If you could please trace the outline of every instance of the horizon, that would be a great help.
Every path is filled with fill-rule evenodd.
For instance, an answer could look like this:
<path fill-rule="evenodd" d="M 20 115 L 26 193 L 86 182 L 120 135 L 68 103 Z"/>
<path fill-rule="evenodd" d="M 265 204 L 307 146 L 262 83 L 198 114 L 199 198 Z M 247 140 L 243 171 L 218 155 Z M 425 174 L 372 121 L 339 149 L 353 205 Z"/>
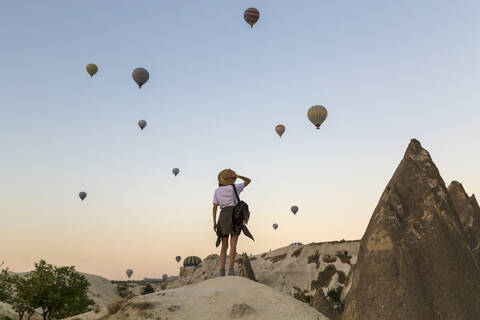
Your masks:
<path fill-rule="evenodd" d="M 0 210 L 4 228 L 0 234 L 0 259 L 14 272 L 30 271 L 41 258 L 54 265 L 74 265 L 78 271 L 118 280 L 124 279 L 127 267 L 134 270 L 133 278 L 176 276 L 181 265 L 173 258 L 219 254 L 212 228 L 212 201 L 219 171 L 228 167 L 253 180 L 240 197 L 248 203 L 252 213 L 248 226 L 256 242 L 241 236 L 236 251 L 257 254 L 298 242 L 306 243 L 361 239 L 383 191 L 402 158 L 410 140 L 415 137 L 430 154 L 447 186 L 452 181 L 460 181 L 469 195 L 480 193 L 479 147 L 480 43 L 471 40 L 480 36 L 480 6 L 473 0 L 457 3 L 438 1 L 387 3 L 378 0 L 359 3 L 319 3 L 311 0 L 298 4 L 261 0 L 238 4 L 219 1 L 170 3 L 117 1 L 113 7 L 107 3 L 81 4 L 53 0 L 42 3 L 7 3 L 1 13 L 0 32 L 9 48 L 0 52 L 3 68 L 0 127 L 3 166 L 0 172 Z M 307 109 L 322 104 L 329 112 L 319 131 L 307 118 Z M 139 90 L 130 74 L 137 66 L 148 69 L 151 79 Z M 243 21 L 243 10 L 253 6 L 260 10 L 260 20 L 252 28 Z M 98 64 L 99 71 L 91 78 L 84 68 L 89 63 Z M 280 123 L 287 127 L 280 139 L 273 129 Z M 148 121 L 144 131 L 136 123 L 141 119 Z M 292 205 L 300 207 L 296 216 L 289 211 Z M 81 201 L 77 193 L 85 190 L 87 198 Z M 171 173 L 173 167 L 181 169 L 177 177 Z"/>

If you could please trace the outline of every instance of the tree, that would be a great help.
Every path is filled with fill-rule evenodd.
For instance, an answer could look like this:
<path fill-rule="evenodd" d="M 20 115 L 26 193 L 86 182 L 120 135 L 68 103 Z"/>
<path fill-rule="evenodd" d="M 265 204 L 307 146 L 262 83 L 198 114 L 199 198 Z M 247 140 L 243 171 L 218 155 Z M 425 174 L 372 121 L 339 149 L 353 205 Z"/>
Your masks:
<path fill-rule="evenodd" d="M 2 271 L 0 278 L 0 288 L 7 288 L 3 290 L 9 294 L 5 301 L 13 306 L 19 316 L 19 320 L 22 320 L 26 314 L 29 320 L 33 314 L 35 309 L 40 308 L 42 312 L 43 319 L 59 319 L 76 315 L 88 311 L 88 306 L 95 304 L 87 295 L 89 283 L 84 276 L 76 272 L 74 267 L 55 267 L 43 260 L 35 264 L 35 270 L 25 276 L 11 275 L 6 271 Z"/>
<path fill-rule="evenodd" d="M 13 289 L 11 283 L 8 281 L 9 277 L 8 272 L 7 270 L 3 270 L 0 274 L 0 301 L 5 302 L 11 296 L 12 292 Z"/>
<path fill-rule="evenodd" d="M 43 259 L 40 262 L 35 264 L 35 270 L 26 276 L 31 283 L 31 293 L 28 298 L 32 301 L 33 305 L 42 309 L 43 319 L 62 318 L 79 314 L 88 311 L 88 307 L 94 304 L 94 301 L 88 298 L 87 293 L 90 285 L 84 276 L 76 272 L 74 267 L 57 267 L 46 263 Z"/>
<path fill-rule="evenodd" d="M 146 283 L 148 284 L 143 288 L 143 292 L 142 295 L 149 294 L 149 293 L 153 293 L 155 291 L 151 284 L 150 283 Z"/>
<path fill-rule="evenodd" d="M 10 275 L 7 270 L 2 270 L 2 273 L 0 275 L 0 295 L 4 298 L 0 300 L 9 303 L 18 314 L 20 320 L 27 314 L 29 320 L 34 313 L 34 308 L 31 304 L 29 300 L 30 287 L 30 283 L 24 278 L 17 275 Z"/>

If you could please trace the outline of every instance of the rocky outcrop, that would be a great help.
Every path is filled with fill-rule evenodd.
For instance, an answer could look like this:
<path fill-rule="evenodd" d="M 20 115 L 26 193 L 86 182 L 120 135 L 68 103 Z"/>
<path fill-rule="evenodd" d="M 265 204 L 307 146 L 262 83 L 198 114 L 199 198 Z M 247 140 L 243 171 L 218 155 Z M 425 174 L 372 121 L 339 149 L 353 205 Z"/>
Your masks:
<path fill-rule="evenodd" d="M 257 281 L 293 296 L 299 294 L 312 298 L 319 289 L 325 296 L 329 290 L 344 286 L 352 265 L 356 264 L 359 241 L 336 241 L 334 242 L 312 243 L 307 245 L 299 246 L 292 245 L 249 257 L 249 261 Z M 206 257 L 200 266 L 181 268 L 178 280 L 168 284 L 167 289 L 189 284 L 197 283 L 204 280 L 217 277 L 220 269 L 219 255 L 213 254 Z M 233 266 L 237 274 L 242 274 L 242 260 L 239 256 Z M 229 260 L 227 256 L 227 266 Z"/>
<path fill-rule="evenodd" d="M 281 320 L 329 320 L 324 315 L 305 304 L 288 295 L 267 286 L 243 277 L 227 276 L 208 280 L 195 284 L 136 297 L 103 309 L 99 313 L 91 312 L 70 318 L 72 320 L 115 319 L 130 320 L 139 319 L 184 320 L 188 319 L 203 320 L 217 319 L 268 320 L 274 319 Z"/>
<path fill-rule="evenodd" d="M 246 253 L 243 253 L 240 258 L 241 270 L 239 274 L 239 275 L 247 278 L 253 281 L 256 281 L 256 278 L 248 256 Z"/>
<path fill-rule="evenodd" d="M 466 242 L 462 224 L 441 177 L 429 154 L 417 140 L 412 140 L 402 160 L 382 195 L 360 244 L 358 259 L 349 284 L 344 291 L 346 307 L 342 319 L 473 319 L 478 319 L 480 314 L 480 271 Z"/>
<path fill-rule="evenodd" d="M 448 193 L 457 212 L 464 229 L 466 240 L 472 250 L 478 266 L 480 266 L 480 208 L 473 194 L 470 198 L 465 191 L 461 183 L 453 180 L 448 187 Z"/>

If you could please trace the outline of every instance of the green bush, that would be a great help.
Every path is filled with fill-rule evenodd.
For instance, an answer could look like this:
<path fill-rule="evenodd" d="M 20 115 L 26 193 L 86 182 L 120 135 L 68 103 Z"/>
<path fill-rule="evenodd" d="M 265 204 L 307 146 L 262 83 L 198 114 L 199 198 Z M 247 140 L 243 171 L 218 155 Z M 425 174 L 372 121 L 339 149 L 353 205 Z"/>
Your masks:
<path fill-rule="evenodd" d="M 2 288 L 8 287 L 10 292 L 5 302 L 9 303 L 18 314 L 20 319 L 24 316 L 29 316 L 33 314 L 35 309 L 41 309 L 42 317 L 45 319 L 65 318 L 89 311 L 89 306 L 95 304 L 92 300 L 88 298 L 87 293 L 90 285 L 84 276 L 76 272 L 74 267 L 59 267 L 48 264 L 42 259 L 39 263 L 35 263 L 35 270 L 23 276 L 8 274 L 4 269 L 0 277 L 0 281 Z"/>
<path fill-rule="evenodd" d="M 332 289 L 327 292 L 327 298 L 329 298 L 333 303 L 334 309 L 338 312 L 340 313 L 343 312 L 344 308 L 344 304 L 341 300 L 341 292 L 342 294 L 343 287 L 337 287 L 339 288 Z"/>
<path fill-rule="evenodd" d="M 155 291 L 154 289 L 150 283 L 149 283 L 143 288 L 143 292 L 142 295 L 149 294 L 149 293 L 153 293 Z"/>
<path fill-rule="evenodd" d="M 294 293 L 294 298 L 302 302 L 309 304 L 311 303 L 312 296 L 310 295 L 308 295 L 303 292 L 298 292 Z"/>

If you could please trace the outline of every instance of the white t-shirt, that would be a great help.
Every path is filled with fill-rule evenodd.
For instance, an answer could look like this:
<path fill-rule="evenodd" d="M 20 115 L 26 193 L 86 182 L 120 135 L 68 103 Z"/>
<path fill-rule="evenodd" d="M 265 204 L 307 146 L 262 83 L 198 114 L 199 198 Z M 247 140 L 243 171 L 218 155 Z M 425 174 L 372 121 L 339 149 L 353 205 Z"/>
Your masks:
<path fill-rule="evenodd" d="M 219 205 L 221 209 L 231 206 L 235 206 L 237 201 L 236 198 L 232 185 L 227 185 L 229 186 L 222 186 L 216 189 L 214 194 L 213 203 L 213 204 L 218 205 Z M 244 181 L 243 183 L 235 184 L 236 189 L 238 194 L 240 194 L 243 190 L 245 185 Z"/>

